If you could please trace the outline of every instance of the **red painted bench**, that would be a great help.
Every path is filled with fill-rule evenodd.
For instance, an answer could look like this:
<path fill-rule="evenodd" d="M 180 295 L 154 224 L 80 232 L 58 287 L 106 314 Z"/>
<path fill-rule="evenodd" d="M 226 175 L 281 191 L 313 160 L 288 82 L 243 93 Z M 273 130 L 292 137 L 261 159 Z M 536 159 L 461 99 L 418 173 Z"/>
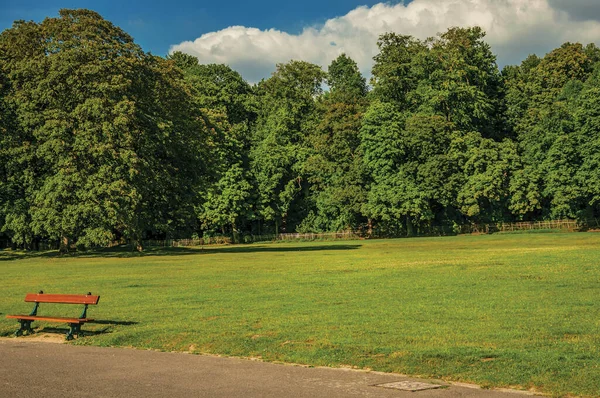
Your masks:
<path fill-rule="evenodd" d="M 16 319 L 20 322 L 20 328 L 14 335 L 20 336 L 26 333 L 33 333 L 31 326 L 32 321 L 40 321 L 64 323 L 69 324 L 70 328 L 66 336 L 67 340 L 71 340 L 75 334 L 79 337 L 83 336 L 81 329 L 82 324 L 93 321 L 93 319 L 87 318 L 87 313 L 88 305 L 97 305 L 101 296 L 96 296 L 89 293 L 85 295 L 44 294 L 42 290 L 38 293 L 30 293 L 26 295 L 25 302 L 31 302 L 35 303 L 33 309 L 29 315 L 7 315 L 7 318 Z M 65 304 L 78 304 L 84 306 L 83 311 L 78 318 L 68 317 L 59 317 L 37 316 L 40 303 Z"/>

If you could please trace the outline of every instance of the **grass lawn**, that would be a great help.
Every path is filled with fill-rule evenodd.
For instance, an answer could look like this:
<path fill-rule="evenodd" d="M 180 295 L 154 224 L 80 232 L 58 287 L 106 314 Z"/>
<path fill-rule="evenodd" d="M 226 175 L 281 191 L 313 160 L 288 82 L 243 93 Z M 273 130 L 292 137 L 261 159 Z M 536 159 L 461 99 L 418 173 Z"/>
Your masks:
<path fill-rule="evenodd" d="M 74 342 L 78 344 L 133 347 L 220 354 L 315 365 L 347 366 L 477 383 L 487 387 L 508 386 L 560 395 L 600 396 L 600 233 L 554 233 L 334 242 L 282 243 L 197 249 L 151 250 L 141 255 L 118 251 L 63 257 L 52 253 L 32 254 L 0 251 L 0 335 L 11 335 L 17 328 L 16 321 L 5 319 L 5 314 L 28 313 L 32 306 L 22 301 L 26 293 L 42 289 L 48 293 L 92 293 L 101 295 L 99 306 L 90 308 L 89 316 L 106 322 L 87 325 L 84 329 L 101 332 Z M 41 305 L 39 315 L 78 315 L 80 307 Z M 55 327 L 59 324 L 36 323 L 40 327 Z"/>

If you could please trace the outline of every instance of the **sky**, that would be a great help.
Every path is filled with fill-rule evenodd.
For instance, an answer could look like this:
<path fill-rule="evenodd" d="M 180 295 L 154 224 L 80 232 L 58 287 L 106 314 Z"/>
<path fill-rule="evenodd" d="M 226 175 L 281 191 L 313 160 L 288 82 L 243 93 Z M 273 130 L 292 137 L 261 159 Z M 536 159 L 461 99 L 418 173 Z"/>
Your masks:
<path fill-rule="evenodd" d="M 33 1 L 29 0 L 0 0 L 0 31 L 9 28 L 16 19 L 41 21 L 46 17 L 57 17 L 59 8 L 87 8 L 96 11 L 131 35 L 144 50 L 163 56 L 173 51 L 182 51 L 198 57 L 200 63 L 224 63 L 239 71 L 251 83 L 270 76 L 277 63 L 299 58 L 325 67 L 343 51 L 356 60 L 363 74 L 369 76 L 372 65 L 372 58 L 377 52 L 377 37 L 382 33 L 392 31 L 423 39 L 444 31 L 451 26 L 480 26 L 489 33 L 486 38 L 498 58 L 498 65 L 517 64 L 532 52 L 541 56 L 567 41 L 600 44 L 600 0 L 420 0 L 383 2 L 362 0 L 307 0 L 290 2 L 283 0 L 233 0 L 209 1 L 173 0 L 169 1 L 105 0 L 86 1 L 58 0 Z"/>

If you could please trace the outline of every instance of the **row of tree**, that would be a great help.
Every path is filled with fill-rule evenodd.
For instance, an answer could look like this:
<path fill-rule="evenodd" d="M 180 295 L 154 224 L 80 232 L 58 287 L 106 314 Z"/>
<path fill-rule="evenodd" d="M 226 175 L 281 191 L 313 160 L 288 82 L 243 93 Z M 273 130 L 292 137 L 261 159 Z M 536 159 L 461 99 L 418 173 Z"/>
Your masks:
<path fill-rule="evenodd" d="M 426 231 L 434 225 L 454 226 L 466 223 L 559 218 L 591 218 L 600 216 L 600 51 L 594 46 L 567 43 L 543 57 L 530 56 L 519 66 L 499 68 L 480 28 L 455 28 L 425 41 L 392 33 L 381 35 L 369 86 L 353 60 L 342 54 L 326 70 L 301 60 L 279 65 L 271 77 L 252 86 L 227 65 L 200 65 L 195 57 L 178 52 L 164 58 L 145 53 L 127 34 L 90 10 L 61 10 L 59 18 L 49 18 L 40 23 L 19 21 L 0 34 L 0 226 L 4 235 L 23 247 L 46 240 L 91 247 L 122 239 L 138 242 L 145 238 L 188 237 L 194 234 L 223 234 L 358 230 L 396 235 Z"/>

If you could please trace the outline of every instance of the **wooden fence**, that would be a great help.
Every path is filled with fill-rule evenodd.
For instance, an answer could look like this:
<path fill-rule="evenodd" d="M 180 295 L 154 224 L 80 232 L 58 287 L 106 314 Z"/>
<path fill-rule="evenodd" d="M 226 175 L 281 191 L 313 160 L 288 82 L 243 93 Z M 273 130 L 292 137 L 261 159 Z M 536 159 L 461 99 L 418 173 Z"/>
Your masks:
<path fill-rule="evenodd" d="M 480 224 L 467 224 L 460 226 L 457 231 L 451 227 L 432 226 L 429 230 L 425 230 L 416 236 L 434 236 L 464 234 L 489 234 L 501 232 L 509 232 L 545 230 L 579 231 L 600 229 L 600 219 L 591 219 L 589 220 L 560 220 L 525 222 Z M 352 240 L 368 238 L 391 238 L 395 236 L 363 235 L 353 231 L 344 231 L 331 233 L 295 233 L 263 235 L 248 235 L 240 236 L 238 243 L 252 243 L 276 241 L 309 241 L 332 240 Z M 230 244 L 234 242 L 228 237 L 216 237 L 193 240 L 189 239 L 160 241 L 143 241 L 146 246 L 174 247 L 197 246 L 219 244 Z"/>
<path fill-rule="evenodd" d="M 579 231 L 593 229 L 600 229 L 600 218 L 582 221 L 574 220 L 561 220 L 526 222 L 481 224 L 467 224 L 460 226 L 457 231 L 450 227 L 433 226 L 429 230 L 425 230 L 416 236 L 434 236 L 464 234 L 489 234 L 501 232 L 513 232 L 522 231 L 545 230 Z M 345 231 L 330 233 L 295 233 L 263 235 L 242 235 L 237 243 L 253 243 L 279 241 L 301 241 L 352 240 L 370 238 L 391 238 L 395 236 L 372 235 L 362 235 L 353 231 Z M 186 247 L 234 243 L 231 237 L 213 237 L 210 238 L 152 241 L 143 241 L 144 246 L 173 247 Z"/>
<path fill-rule="evenodd" d="M 525 222 L 480 224 L 466 224 L 455 228 L 448 226 L 432 226 L 421 231 L 415 236 L 435 236 L 465 234 L 489 234 L 501 232 L 508 233 L 512 232 L 542 230 L 580 231 L 591 230 L 600 230 L 600 219 L 590 219 L 588 220 L 560 220 Z M 375 233 L 371 235 L 362 234 L 352 231 L 329 233 L 296 233 L 257 235 L 241 235 L 237 238 L 235 243 L 252 243 L 282 241 L 315 241 L 338 240 L 352 240 L 370 238 L 391 238 L 400 236 L 389 236 Z M 141 244 L 145 247 L 191 247 L 230 244 L 234 243 L 231 237 L 218 236 L 193 239 L 145 240 Z M 40 242 L 36 245 L 38 250 L 58 250 L 58 242 Z M 0 250 L 11 246 L 10 241 L 5 239 L 0 241 Z M 107 247 L 112 247 L 124 244 L 124 242 L 115 242 Z"/>
<path fill-rule="evenodd" d="M 600 219 L 591 219 L 587 220 L 560 220 L 540 221 L 526 222 L 504 223 L 480 224 L 471 224 L 460 226 L 460 234 L 490 233 L 505 232 L 531 231 L 536 230 L 552 230 L 579 231 L 600 228 Z"/>
<path fill-rule="evenodd" d="M 352 240 L 361 238 L 361 236 L 355 232 L 351 231 L 342 231 L 344 232 L 324 233 L 300 233 L 280 234 L 277 238 L 277 240 L 284 241 L 289 241 L 306 240 L 310 241 L 319 240 Z"/>
<path fill-rule="evenodd" d="M 346 240 L 359 239 L 360 237 L 357 233 L 350 231 L 326 233 L 300 233 L 256 235 L 240 235 L 236 243 L 253 243 L 279 241 L 304 241 L 327 240 Z M 209 238 L 169 240 L 147 240 L 143 241 L 143 246 L 148 247 L 185 247 L 202 246 L 226 244 L 230 244 L 234 243 L 232 237 L 207 237 Z"/>
<path fill-rule="evenodd" d="M 183 247 L 204 246 L 213 245 L 228 244 L 232 243 L 232 239 L 229 237 L 224 237 L 220 236 L 218 237 L 212 237 L 193 239 L 180 239 L 158 240 L 145 240 L 142 242 L 142 246 L 147 247 Z"/>

